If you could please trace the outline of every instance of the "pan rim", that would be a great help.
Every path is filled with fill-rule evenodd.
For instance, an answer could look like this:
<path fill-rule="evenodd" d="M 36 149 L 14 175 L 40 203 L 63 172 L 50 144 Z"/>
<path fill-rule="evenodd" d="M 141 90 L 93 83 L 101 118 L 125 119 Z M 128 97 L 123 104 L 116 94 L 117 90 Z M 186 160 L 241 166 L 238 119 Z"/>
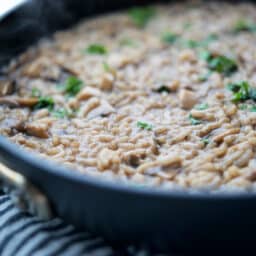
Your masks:
<path fill-rule="evenodd" d="M 195 199 L 200 200 L 206 200 L 219 201 L 221 200 L 256 199 L 256 192 L 236 192 L 238 191 L 212 193 L 211 190 L 207 191 L 192 191 L 191 189 L 169 190 L 158 189 L 150 187 L 138 187 L 134 185 L 128 185 L 121 182 L 110 181 L 103 178 L 98 179 L 94 176 L 82 174 L 77 171 L 70 168 L 67 168 L 51 160 L 45 159 L 41 157 L 37 154 L 23 149 L 18 145 L 8 140 L 7 137 L 0 135 L 0 154 L 3 152 L 11 157 L 20 161 L 41 172 L 47 172 L 52 175 L 54 175 L 79 184 L 93 187 L 97 189 L 103 189 L 118 193 L 123 193 L 138 196 L 142 196 L 156 198 L 163 198 L 193 200 Z M 9 167 L 8 159 L 5 163 Z M 21 173 L 18 169 L 13 171 Z M 39 161 L 43 159 L 45 161 Z"/>

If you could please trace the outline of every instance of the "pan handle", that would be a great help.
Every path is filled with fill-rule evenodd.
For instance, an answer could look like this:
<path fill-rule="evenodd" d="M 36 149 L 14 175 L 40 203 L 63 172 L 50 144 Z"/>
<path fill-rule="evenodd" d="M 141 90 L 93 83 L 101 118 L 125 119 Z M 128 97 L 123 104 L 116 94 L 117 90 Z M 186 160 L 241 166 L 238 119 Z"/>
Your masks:
<path fill-rule="evenodd" d="M 50 204 L 46 196 L 37 188 L 28 181 L 25 177 L 9 168 L 1 163 L 0 164 L 0 184 L 3 188 L 5 192 L 9 193 L 15 205 L 29 213 L 37 216 L 45 220 L 50 220 L 53 216 L 53 212 L 50 206 Z"/>

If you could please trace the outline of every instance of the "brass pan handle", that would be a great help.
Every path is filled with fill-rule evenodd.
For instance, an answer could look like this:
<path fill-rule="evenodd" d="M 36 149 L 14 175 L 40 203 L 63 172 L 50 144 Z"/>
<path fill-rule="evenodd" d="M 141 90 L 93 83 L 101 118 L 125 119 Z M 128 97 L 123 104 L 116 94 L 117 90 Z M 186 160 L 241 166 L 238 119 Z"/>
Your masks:
<path fill-rule="evenodd" d="M 28 181 L 25 177 L 18 173 L 12 170 L 1 163 L 0 164 L 0 184 L 2 188 L 3 186 L 4 191 L 10 195 L 14 203 L 20 208 L 33 215 L 35 215 L 42 219 L 47 220 L 51 219 L 53 217 L 53 213 L 48 200 L 46 196 L 37 188 Z"/>

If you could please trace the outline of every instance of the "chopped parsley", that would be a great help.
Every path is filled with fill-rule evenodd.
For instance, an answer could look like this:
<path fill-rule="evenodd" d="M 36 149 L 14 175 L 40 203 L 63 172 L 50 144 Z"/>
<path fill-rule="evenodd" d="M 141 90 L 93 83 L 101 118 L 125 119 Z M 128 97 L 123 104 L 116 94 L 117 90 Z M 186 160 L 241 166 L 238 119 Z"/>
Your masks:
<path fill-rule="evenodd" d="M 198 119 L 193 117 L 192 114 L 191 115 L 190 113 L 188 118 L 191 124 L 193 125 L 197 125 L 202 124 L 202 121 Z"/>
<path fill-rule="evenodd" d="M 249 105 L 247 104 L 240 104 L 239 107 L 240 110 L 247 110 L 249 107 Z"/>
<path fill-rule="evenodd" d="M 104 71 L 109 72 L 111 71 L 111 69 L 108 63 L 107 62 L 103 62 L 102 64 L 104 69 Z"/>
<path fill-rule="evenodd" d="M 153 125 L 145 122 L 139 121 L 137 123 L 137 127 L 141 128 L 142 129 L 148 130 L 149 131 L 153 129 Z"/>
<path fill-rule="evenodd" d="M 236 60 L 234 60 L 223 55 L 215 56 L 206 51 L 205 52 L 201 52 L 201 58 L 202 58 L 208 63 L 208 67 L 211 71 L 215 71 L 222 74 L 227 75 L 231 75 L 233 72 L 237 71 L 238 67 L 235 61 Z"/>
<path fill-rule="evenodd" d="M 210 34 L 200 43 L 204 46 L 206 46 L 211 43 L 217 40 L 219 39 L 217 38 L 219 38 L 217 34 Z"/>
<path fill-rule="evenodd" d="M 91 44 L 91 46 L 90 44 L 86 50 L 87 53 L 92 54 L 102 55 L 107 54 L 108 51 L 107 50 L 104 45 L 98 44 Z"/>
<path fill-rule="evenodd" d="M 38 100 L 38 102 L 35 106 L 34 108 L 36 109 L 47 108 L 48 108 L 49 111 L 52 111 L 54 107 L 54 103 L 55 105 L 53 98 L 48 96 L 42 97 L 44 96 L 40 96 Z"/>
<path fill-rule="evenodd" d="M 207 103 L 203 103 L 194 107 L 196 108 L 194 109 L 199 110 L 205 110 L 209 108 L 209 105 Z"/>
<path fill-rule="evenodd" d="M 83 82 L 81 80 L 74 76 L 71 76 L 67 78 L 63 86 L 61 87 L 64 88 L 65 93 L 69 96 L 74 96 L 80 91 L 83 86 Z"/>
<path fill-rule="evenodd" d="M 201 140 L 204 144 L 205 146 L 209 144 L 210 143 L 210 139 L 207 137 L 202 138 Z"/>
<path fill-rule="evenodd" d="M 208 80 L 210 77 L 212 73 L 213 72 L 206 72 L 208 73 L 199 76 L 198 79 L 200 82 L 204 82 Z"/>
<path fill-rule="evenodd" d="M 241 101 L 249 100 L 250 99 L 256 101 L 256 88 L 251 87 L 249 83 L 246 81 L 242 81 L 235 83 L 231 83 L 227 85 L 227 89 L 233 92 L 233 96 L 232 101 L 236 103 L 240 102 Z"/>
<path fill-rule="evenodd" d="M 71 117 L 74 113 L 72 110 L 63 108 L 62 108 L 52 111 L 52 115 L 57 118 L 60 118 Z"/>
<path fill-rule="evenodd" d="M 161 85 L 160 87 L 153 91 L 160 93 L 169 93 L 172 91 L 165 85 Z"/>
<path fill-rule="evenodd" d="M 188 41 L 184 41 L 184 46 L 190 48 L 196 48 L 200 46 L 200 42 L 193 40 L 186 40 Z"/>
<path fill-rule="evenodd" d="M 203 60 L 208 61 L 211 57 L 212 56 L 211 52 L 210 52 L 206 50 L 201 50 L 199 53 L 199 58 Z"/>
<path fill-rule="evenodd" d="M 249 89 L 249 93 L 250 99 L 256 101 L 256 88 L 250 87 Z"/>
<path fill-rule="evenodd" d="M 33 88 L 32 91 L 31 96 L 34 97 L 39 97 L 43 94 L 41 92 L 38 88 Z"/>
<path fill-rule="evenodd" d="M 163 33 L 161 38 L 163 42 L 170 44 L 172 44 L 176 42 L 179 37 L 180 36 L 176 34 L 171 32 L 166 32 L 164 33 Z"/>
<path fill-rule="evenodd" d="M 188 22 L 187 22 L 183 24 L 183 29 L 185 30 L 189 30 L 192 26 L 192 24 Z"/>
<path fill-rule="evenodd" d="M 134 47 L 137 45 L 137 44 L 138 43 L 133 40 L 129 38 L 123 38 L 122 40 L 121 38 L 120 44 L 121 46 L 125 46 Z"/>
<path fill-rule="evenodd" d="M 250 32 L 256 32 L 256 24 L 253 23 L 247 20 L 246 20 L 241 19 L 237 21 L 234 26 L 233 31 L 236 33 L 247 31 Z"/>
<path fill-rule="evenodd" d="M 239 109 L 242 110 L 247 110 L 251 112 L 256 112 L 256 105 L 245 104 L 241 104 L 240 106 L 239 104 Z"/>
<path fill-rule="evenodd" d="M 249 110 L 251 111 L 249 112 L 256 112 L 256 106 L 254 105 L 252 106 L 251 106 Z"/>
<path fill-rule="evenodd" d="M 155 16 L 156 12 L 156 10 L 152 7 L 135 7 L 131 9 L 130 9 L 128 13 L 128 14 L 132 20 L 135 25 L 139 27 L 144 27 L 150 20 L 151 19 Z"/>
<path fill-rule="evenodd" d="M 227 85 L 227 89 L 228 89 L 233 92 L 233 96 L 232 101 L 235 102 L 243 101 L 249 99 L 249 83 L 245 81 L 243 81 L 236 83 L 232 83 Z"/>
<path fill-rule="evenodd" d="M 184 46 L 190 48 L 206 47 L 212 42 L 217 40 L 218 39 L 218 35 L 214 34 L 211 34 L 209 35 L 204 39 L 200 41 L 192 40 L 188 40 L 183 42 Z"/>

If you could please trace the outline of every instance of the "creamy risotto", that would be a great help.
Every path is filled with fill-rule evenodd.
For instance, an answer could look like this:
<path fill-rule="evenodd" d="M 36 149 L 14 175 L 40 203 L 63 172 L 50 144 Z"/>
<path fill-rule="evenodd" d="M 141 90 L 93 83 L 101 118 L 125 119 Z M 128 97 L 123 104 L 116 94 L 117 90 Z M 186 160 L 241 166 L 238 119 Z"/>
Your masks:
<path fill-rule="evenodd" d="M 217 2 L 179 1 L 168 5 L 140 7 L 84 21 L 69 30 L 56 33 L 52 38 L 42 41 L 36 46 L 27 51 L 4 68 L 4 75 L 0 80 L 0 133 L 24 148 L 59 162 L 73 170 L 100 178 L 121 181 L 128 184 L 157 187 L 171 190 L 175 188 L 206 189 L 221 191 L 251 191 L 255 189 L 256 171 L 256 30 L 256 7 L 251 3 L 232 4 L 222 1 Z"/>

